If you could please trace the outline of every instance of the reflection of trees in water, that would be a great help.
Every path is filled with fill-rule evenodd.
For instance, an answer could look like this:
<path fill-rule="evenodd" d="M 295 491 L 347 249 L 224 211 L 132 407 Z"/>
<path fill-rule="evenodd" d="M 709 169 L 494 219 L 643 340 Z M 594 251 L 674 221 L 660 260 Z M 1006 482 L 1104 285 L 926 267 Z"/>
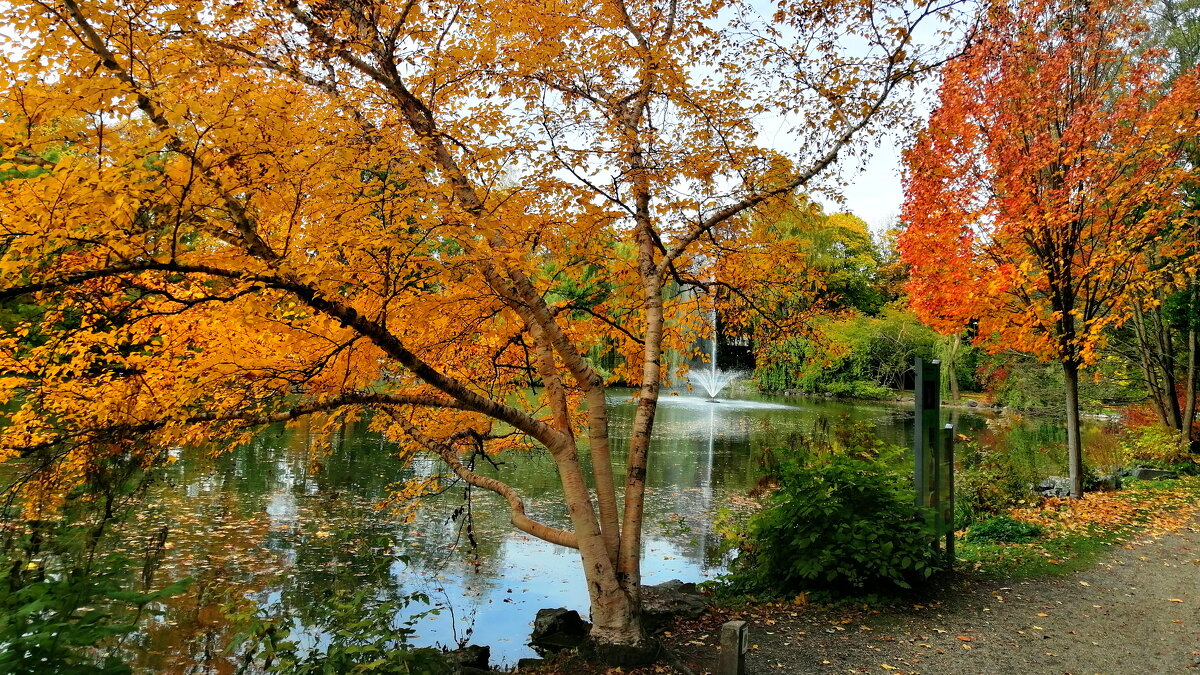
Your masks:
<path fill-rule="evenodd" d="M 493 493 L 472 492 L 470 513 L 477 546 L 472 549 L 462 531 L 464 519 L 451 517 L 465 508 L 464 488 L 460 484 L 429 500 L 408 524 L 375 507 L 394 483 L 407 477 L 432 475 L 444 471 L 436 462 L 403 469 L 391 445 L 359 421 L 318 444 L 304 426 L 268 430 L 243 447 L 217 457 L 202 449 L 183 450 L 181 460 L 167 469 L 169 480 L 154 495 L 162 513 L 185 533 L 173 538 L 176 571 L 198 570 L 204 592 L 172 601 L 169 617 L 181 627 L 161 625 L 144 638 L 147 648 L 176 655 L 174 663 L 220 653 L 233 630 L 219 608 L 226 599 L 247 594 L 270 609 L 287 610 L 303 623 L 320 623 L 322 602 L 338 588 L 368 589 L 378 599 L 399 599 L 415 591 L 426 592 L 434 602 L 452 605 L 458 636 L 471 629 L 476 615 L 487 618 L 509 589 L 538 588 L 554 573 L 571 574 L 567 568 L 553 572 L 544 566 L 559 563 L 549 544 L 529 541 L 511 530 L 508 508 Z M 906 408 L 788 401 L 807 408 L 739 409 L 732 405 L 661 405 L 648 473 L 647 540 L 669 548 L 665 553 L 688 562 L 685 569 L 710 570 L 722 564 L 718 538 L 712 535 L 713 514 L 733 497 L 746 495 L 764 471 L 758 460 L 767 448 L 787 450 L 791 438 L 811 433 L 814 425 L 835 423 L 842 413 L 878 426 L 887 437 L 904 439 L 912 414 Z M 540 452 L 507 455 L 496 468 L 480 462 L 478 469 L 518 486 L 532 513 L 545 523 L 567 525 L 554 463 Z M 624 453 L 630 406 L 617 405 L 613 412 L 613 448 Z M 1050 440 L 1033 432 L 1011 430 L 1002 442 L 1028 437 L 1030 447 Z M 448 608 L 439 621 L 438 640 L 453 641 Z M 984 429 L 982 418 L 964 412 L 958 424 Z"/>

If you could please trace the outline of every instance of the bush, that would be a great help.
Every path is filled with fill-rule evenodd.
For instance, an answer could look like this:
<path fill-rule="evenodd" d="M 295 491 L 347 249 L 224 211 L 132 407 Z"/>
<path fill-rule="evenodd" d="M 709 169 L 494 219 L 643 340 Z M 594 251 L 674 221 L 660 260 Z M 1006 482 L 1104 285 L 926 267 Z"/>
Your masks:
<path fill-rule="evenodd" d="M 757 356 L 756 380 L 760 388 L 766 390 L 795 389 L 809 393 L 821 393 L 865 399 L 892 398 L 895 389 L 911 386 L 913 358 L 933 359 L 939 338 L 933 330 L 923 325 L 909 312 L 889 306 L 878 317 L 858 315 L 820 322 L 816 327 L 819 338 L 795 337 L 761 346 Z M 972 349 L 965 345 L 959 359 L 965 359 Z M 968 378 L 966 385 L 973 386 L 975 380 Z"/>
<path fill-rule="evenodd" d="M 1177 432 L 1161 425 L 1155 425 L 1128 430 L 1120 448 L 1121 459 L 1126 464 L 1134 464 L 1175 465 L 1183 463 L 1195 463 L 1195 458 L 1190 452 L 1188 442 Z"/>
<path fill-rule="evenodd" d="M 1053 363 L 1043 363 L 1024 355 L 1005 355 L 988 358 L 980 368 L 980 375 L 987 389 L 997 402 L 1008 408 L 1019 410 L 1062 410 L 1064 405 L 1063 400 L 1064 383 L 1061 365 Z"/>
<path fill-rule="evenodd" d="M 1007 515 L 1001 515 L 986 520 L 972 526 L 966 536 L 966 541 L 979 542 L 1006 543 L 1024 543 L 1039 538 L 1043 533 L 1043 529 L 1038 525 L 1017 520 Z"/>
<path fill-rule="evenodd" d="M 1030 484 L 1036 480 L 1027 467 L 1018 467 L 1010 451 L 990 451 L 975 443 L 965 445 L 955 475 L 955 525 L 960 528 L 1005 512 L 1020 505 L 1030 494 Z"/>
<path fill-rule="evenodd" d="M 736 542 L 740 550 L 725 581 L 732 592 L 751 595 L 786 596 L 809 590 L 837 596 L 910 589 L 914 583 L 928 578 L 941 568 L 941 556 L 931 546 L 932 534 L 925 511 L 915 507 L 913 493 L 903 487 L 901 478 L 879 462 L 839 454 L 804 464 L 791 457 L 778 463 L 779 488 L 770 498 L 767 507 L 750 518 L 746 531 Z"/>
<path fill-rule="evenodd" d="M 134 532 L 129 539 L 114 541 L 113 529 L 128 521 L 152 475 L 128 455 L 105 459 L 89 467 L 88 481 L 69 492 L 59 512 L 42 519 L 27 520 L 20 516 L 20 505 L 8 500 L 0 506 L 0 529 L 5 533 L 0 544 L 0 673 L 58 673 L 116 675 L 132 672 L 121 640 L 138 629 L 140 623 L 161 613 L 163 600 L 184 591 L 192 580 L 183 579 L 160 585 L 158 579 L 168 534 L 165 529 L 160 532 Z M 144 547 L 129 542 L 145 543 L 143 556 L 121 554 L 119 545 L 134 550 Z"/>
<path fill-rule="evenodd" d="M 820 387 L 824 392 L 834 396 L 868 400 L 884 400 L 894 398 L 896 393 L 889 388 L 877 385 L 871 382 L 859 380 L 855 380 L 847 382 L 831 382 L 825 383 Z"/>

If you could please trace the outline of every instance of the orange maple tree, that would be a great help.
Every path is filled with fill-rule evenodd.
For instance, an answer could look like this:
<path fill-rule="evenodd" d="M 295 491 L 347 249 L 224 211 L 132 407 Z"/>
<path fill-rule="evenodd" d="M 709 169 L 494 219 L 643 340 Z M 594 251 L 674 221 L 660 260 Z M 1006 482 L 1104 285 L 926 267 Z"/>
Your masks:
<path fill-rule="evenodd" d="M 1182 161 L 1185 143 L 1200 131 L 1196 113 L 1200 95 L 1194 72 L 1170 82 L 1162 53 L 1138 48 L 1148 27 L 1135 19 L 1145 8 L 1136 1 L 1120 0 L 1081 3 L 1070 0 L 1039 0 L 1032 2 L 994 2 L 965 55 L 945 68 L 938 107 L 906 158 L 908 169 L 901 254 L 911 268 L 911 304 L 922 318 L 946 334 L 978 321 L 978 341 L 995 350 L 1015 349 L 1060 362 L 1065 378 L 1069 463 L 1074 497 L 1082 494 L 1082 454 L 1079 434 L 1078 371 L 1096 361 L 1107 329 L 1128 319 L 1131 304 L 1154 285 L 1170 285 L 1179 268 L 1148 266 L 1145 251 L 1187 220 L 1181 188 L 1195 178 L 1194 169 Z"/>
<path fill-rule="evenodd" d="M 4 21 L 20 39 L 0 57 L 0 168 L 11 176 L 0 184 L 0 299 L 40 306 L 0 340 L 0 398 L 11 403 L 0 458 L 30 461 L 30 503 L 45 508 L 106 453 L 141 453 L 217 439 L 243 440 L 264 424 L 320 414 L 333 425 L 362 414 L 408 452 L 433 452 L 462 480 L 504 496 L 517 529 L 580 552 L 591 601 L 592 635 L 598 645 L 642 646 L 640 568 L 644 482 L 666 346 L 686 347 L 705 318 L 696 293 L 664 293 L 665 286 L 706 288 L 717 260 L 736 248 L 777 263 L 788 256 L 752 226 L 854 148 L 855 139 L 906 119 L 897 95 L 928 69 L 933 54 L 910 39 L 920 21 L 953 11 L 954 2 L 784 0 L 765 18 L 750 3 L 661 1 L 447 2 L 360 0 L 131 1 L 19 0 L 4 5 Z M 471 470 L 468 455 L 536 447 L 553 457 L 571 522 L 558 528 L 531 517 L 517 488 Z M 626 462 L 615 462 L 609 439 L 606 385 L 614 379 L 635 384 L 637 405 Z M 788 154 L 758 143 L 755 119 L 785 120 L 793 141 Z M 611 381 L 591 360 L 598 350 L 618 353 Z"/>

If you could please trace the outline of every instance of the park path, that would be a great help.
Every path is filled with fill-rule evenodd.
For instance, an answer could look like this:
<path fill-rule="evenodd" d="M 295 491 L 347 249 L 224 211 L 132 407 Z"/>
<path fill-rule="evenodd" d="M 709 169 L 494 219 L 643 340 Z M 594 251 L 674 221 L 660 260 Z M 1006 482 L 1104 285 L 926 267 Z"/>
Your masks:
<path fill-rule="evenodd" d="M 1200 523 L 1193 521 L 1189 527 L 1156 538 L 1144 534 L 1117 545 L 1092 568 L 1069 576 L 1008 583 L 982 580 L 960 580 L 938 594 L 938 601 L 883 610 L 806 608 L 784 605 L 739 617 L 727 612 L 680 628 L 669 640 L 680 657 L 699 674 L 715 669 L 714 644 L 720 621 L 742 617 L 751 623 L 749 675 L 872 673 L 938 675 L 980 675 L 1026 673 L 1041 675 L 1141 675 L 1145 673 L 1200 674 Z"/>

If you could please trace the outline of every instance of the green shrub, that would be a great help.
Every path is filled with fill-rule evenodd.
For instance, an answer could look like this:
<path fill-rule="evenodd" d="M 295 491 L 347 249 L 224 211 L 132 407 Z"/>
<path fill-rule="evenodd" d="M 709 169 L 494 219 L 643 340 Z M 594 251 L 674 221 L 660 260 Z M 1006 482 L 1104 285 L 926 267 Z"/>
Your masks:
<path fill-rule="evenodd" d="M 895 396 L 895 392 L 889 388 L 877 385 L 871 382 L 859 380 L 844 382 L 829 382 L 821 384 L 818 388 L 824 392 L 835 396 L 868 400 L 875 400 L 890 399 Z"/>
<path fill-rule="evenodd" d="M 892 398 L 894 389 L 903 387 L 911 376 L 913 358 L 933 359 L 939 338 L 933 330 L 923 325 L 909 312 L 888 306 L 878 316 L 856 315 L 822 321 L 817 325 L 819 338 L 795 337 L 763 345 L 757 354 L 756 380 L 760 388 L 766 390 L 794 389 L 810 393 L 822 393 L 864 399 Z M 959 379 L 969 386 L 975 386 L 974 379 Z M 963 347 L 963 356 L 973 350 L 969 347 Z"/>
<path fill-rule="evenodd" d="M 1043 529 L 1038 525 L 1017 520 L 1007 515 L 1001 515 L 983 521 L 971 526 L 966 536 L 967 541 L 978 542 L 1009 543 L 1024 543 L 1039 538 L 1043 533 Z"/>
<path fill-rule="evenodd" d="M 976 443 L 969 443 L 964 446 L 955 473 L 955 523 L 958 528 L 1001 514 L 1021 505 L 1030 495 L 1030 485 L 1038 480 L 1029 466 L 1018 466 L 1012 451 L 991 451 Z"/>
<path fill-rule="evenodd" d="M 20 515 L 20 504 L 8 499 L 0 507 L 0 622 L 0 673 L 58 673 L 113 675 L 132 672 L 126 661 L 130 655 L 120 642 L 143 622 L 161 612 L 162 600 L 185 591 L 191 579 L 159 580 L 168 532 L 134 532 L 114 536 L 113 529 L 129 521 L 153 475 L 129 455 L 117 455 L 90 466 L 86 482 L 69 491 L 60 511 L 48 518 L 29 520 Z M 142 547 L 129 545 L 131 541 L 145 542 L 141 557 L 119 552 L 122 544 L 132 551 Z"/>
<path fill-rule="evenodd" d="M 1008 408 L 1019 410 L 1059 410 L 1063 408 L 1064 383 L 1061 365 L 1054 363 L 1043 363 L 1030 356 L 1003 354 L 988 356 L 980 367 L 980 373 L 985 387 L 999 403 Z"/>
<path fill-rule="evenodd" d="M 931 546 L 932 536 L 926 513 L 915 506 L 912 492 L 904 488 L 900 477 L 879 462 L 838 454 L 804 464 L 791 457 L 777 464 L 779 487 L 763 510 L 752 516 L 743 535 L 737 541 L 739 552 L 725 581 L 734 594 L 785 596 L 810 590 L 839 596 L 906 589 L 938 572 L 942 560 Z"/>
<path fill-rule="evenodd" d="M 113 646 L 115 640 L 134 631 L 142 619 L 154 613 L 154 603 L 183 591 L 187 585 L 187 580 L 152 592 L 129 591 L 132 565 L 124 556 L 111 555 L 95 561 L 86 569 L 76 568 L 52 574 L 32 563 L 25 569 L 8 568 L 0 580 L 0 673 L 64 673 L 116 675 L 132 672 Z M 20 578 L 23 573 L 33 578 Z"/>
<path fill-rule="evenodd" d="M 1180 462 L 1172 463 L 1168 463 L 1156 468 L 1162 468 L 1165 470 L 1171 471 L 1181 476 L 1200 476 L 1200 462 L 1193 460 L 1186 460 Z"/>

